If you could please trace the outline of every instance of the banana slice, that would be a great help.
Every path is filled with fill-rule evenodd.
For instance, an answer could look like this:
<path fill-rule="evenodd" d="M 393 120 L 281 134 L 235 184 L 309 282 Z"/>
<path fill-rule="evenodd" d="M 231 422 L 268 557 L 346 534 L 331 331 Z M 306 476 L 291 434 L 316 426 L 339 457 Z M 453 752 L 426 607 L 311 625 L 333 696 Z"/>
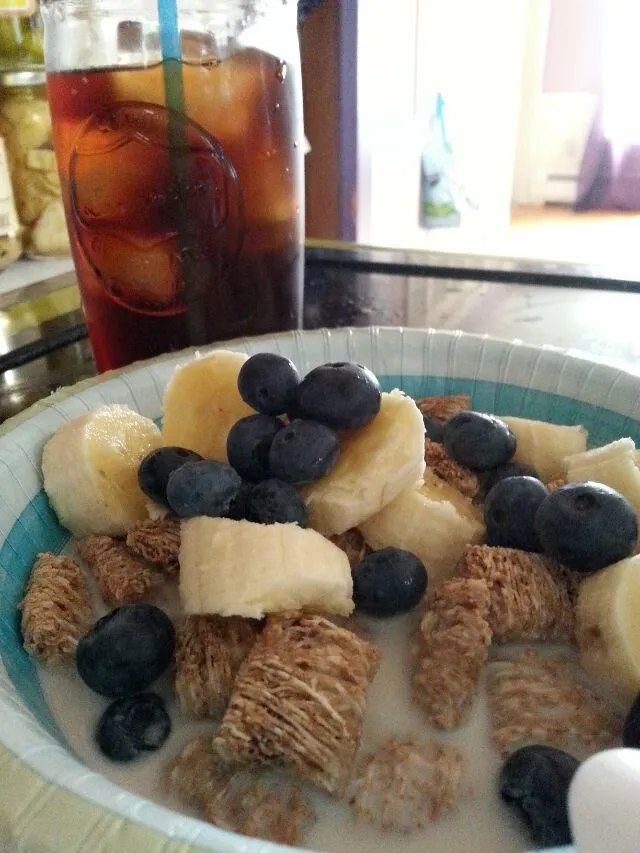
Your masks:
<path fill-rule="evenodd" d="M 301 528 L 294 524 L 262 524 L 218 518 L 197 517 L 181 523 L 180 568 L 180 595 L 183 609 L 186 614 L 212 614 L 261 618 L 267 613 L 289 610 L 306 610 L 347 615 L 353 611 L 351 570 L 347 556 L 342 550 L 314 530 Z"/>
<path fill-rule="evenodd" d="M 403 490 L 420 484 L 425 469 L 424 454 L 424 424 L 422 416 L 413 400 L 396 389 L 390 393 L 383 393 L 379 413 L 369 424 L 342 437 L 338 461 L 326 476 L 302 489 L 306 502 L 311 526 L 326 536 L 340 534 L 368 519 L 397 497 Z"/>
<path fill-rule="evenodd" d="M 566 467 L 566 478 L 568 482 L 581 482 L 589 480 L 605 484 L 619 491 L 640 513 L 640 475 L 635 444 L 631 438 L 623 438 L 609 444 L 581 453 L 568 456 L 565 461 Z"/>
<path fill-rule="evenodd" d="M 580 587 L 576 611 L 576 635 L 582 664 L 587 672 L 613 690 L 621 699 L 630 704 L 640 692 L 640 624 L 638 618 L 640 611 L 640 556 L 633 556 L 604 569 L 583 581 Z"/>
<path fill-rule="evenodd" d="M 561 477 L 564 471 L 564 459 L 569 455 L 586 451 L 588 433 L 582 426 L 565 426 L 539 421 L 500 415 L 501 420 L 507 423 L 516 437 L 517 445 L 514 460 L 530 465 L 536 470 L 544 482 L 549 482 L 556 478 Z"/>
<path fill-rule="evenodd" d="M 420 558 L 427 568 L 430 584 L 438 583 L 451 576 L 467 544 L 478 544 L 484 539 L 485 530 L 480 511 L 452 488 L 427 473 L 423 487 L 419 489 L 409 489 L 402 492 L 397 498 L 368 520 L 360 524 L 359 528 L 368 545 L 375 550 L 390 546 L 407 549 Z"/>
<path fill-rule="evenodd" d="M 76 418 L 60 427 L 44 446 L 42 461 L 44 487 L 53 508 L 62 524 L 78 537 L 94 534 L 123 535 L 134 522 L 147 518 L 146 499 L 138 485 L 137 470 L 140 461 L 149 452 L 161 444 L 160 432 L 151 420 L 123 406 L 113 404 L 103 406 L 85 415 Z"/>
<path fill-rule="evenodd" d="M 218 350 L 203 356 L 198 356 L 175 371 L 166 388 L 163 401 L 163 419 L 162 436 L 164 444 L 185 447 L 201 454 L 204 458 L 227 462 L 226 446 L 228 433 L 235 422 L 241 418 L 255 413 L 242 399 L 237 388 L 237 380 L 240 369 L 247 358 L 245 354 L 222 350 Z"/>

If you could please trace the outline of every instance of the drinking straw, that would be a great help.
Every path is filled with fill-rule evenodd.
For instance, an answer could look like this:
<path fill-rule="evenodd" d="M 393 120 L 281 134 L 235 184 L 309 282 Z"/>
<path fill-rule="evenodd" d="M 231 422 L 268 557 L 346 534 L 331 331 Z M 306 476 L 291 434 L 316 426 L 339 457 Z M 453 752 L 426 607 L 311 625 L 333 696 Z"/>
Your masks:
<path fill-rule="evenodd" d="M 161 48 L 163 63 L 165 94 L 167 107 L 180 113 L 184 114 L 184 91 L 181 66 L 182 54 L 177 4 L 177 0 L 158 0 L 158 8 Z M 182 123 L 174 122 L 174 126 Z"/>
<path fill-rule="evenodd" d="M 198 294 L 195 264 L 191 251 L 197 244 L 197 235 L 190 219 L 187 204 L 189 177 L 189 150 L 186 132 L 186 118 L 184 88 L 182 69 L 182 53 L 177 0 L 157 0 L 165 95 L 165 101 L 168 111 L 169 168 L 172 180 L 182 191 L 176 193 L 176 214 L 181 268 L 186 306 L 186 317 L 190 345 L 206 344 L 206 331 L 204 311 L 196 303 L 202 299 Z"/>

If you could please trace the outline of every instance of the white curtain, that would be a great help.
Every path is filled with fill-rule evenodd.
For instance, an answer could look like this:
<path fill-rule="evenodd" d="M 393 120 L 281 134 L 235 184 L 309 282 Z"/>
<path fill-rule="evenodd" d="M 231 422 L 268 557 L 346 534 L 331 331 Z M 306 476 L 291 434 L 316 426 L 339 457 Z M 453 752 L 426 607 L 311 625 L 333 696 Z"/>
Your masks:
<path fill-rule="evenodd" d="M 616 149 L 625 148 L 640 143 L 640 0 L 606 0 L 604 10 L 603 55 L 602 129 L 606 139 L 612 143 Z"/>

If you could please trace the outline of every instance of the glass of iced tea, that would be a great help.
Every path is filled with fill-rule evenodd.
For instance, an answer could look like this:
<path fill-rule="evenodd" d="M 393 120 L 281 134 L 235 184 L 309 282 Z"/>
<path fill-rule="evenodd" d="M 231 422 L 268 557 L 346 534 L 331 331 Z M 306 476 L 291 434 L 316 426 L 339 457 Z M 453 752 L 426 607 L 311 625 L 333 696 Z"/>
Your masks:
<path fill-rule="evenodd" d="M 104 371 L 164 352 L 223 339 L 297 328 L 301 319 L 304 210 L 302 101 L 296 21 L 296 0 L 178 0 L 179 55 L 164 60 L 157 0 L 43 0 L 47 81 L 54 142 L 73 254 L 91 341 L 99 370 Z"/>

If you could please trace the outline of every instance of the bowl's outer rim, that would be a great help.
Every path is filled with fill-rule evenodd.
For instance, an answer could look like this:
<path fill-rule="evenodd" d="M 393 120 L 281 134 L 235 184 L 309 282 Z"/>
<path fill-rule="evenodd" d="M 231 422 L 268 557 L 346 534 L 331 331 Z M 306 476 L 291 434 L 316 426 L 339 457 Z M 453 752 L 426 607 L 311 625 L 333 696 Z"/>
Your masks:
<path fill-rule="evenodd" d="M 274 853 L 291 849 L 226 832 L 188 817 L 183 822 L 194 843 L 184 835 L 172 838 L 152 825 L 144 814 L 136 815 L 137 820 L 100 806 L 87 795 L 82 795 L 55 781 L 56 774 L 38 769 L 38 749 L 20 756 L 11 749 L 12 744 L 3 737 L 0 743 L 0 765 L 3 783 L 0 798 L 0 844 L 19 844 L 19 849 L 28 853 L 69 853 L 74 850 L 85 853 L 85 844 L 91 844 L 91 853 L 120 853 L 124 850 L 134 850 L 138 853 L 198 853 L 215 850 L 219 853 Z M 484 341 L 519 347 L 532 353 L 547 352 L 561 355 L 568 360 L 598 366 L 608 372 L 612 381 L 621 376 L 633 377 L 640 390 L 640 377 L 630 371 L 608 365 L 584 354 L 549 346 L 542 347 L 486 335 L 476 335 L 457 331 L 392 327 L 343 327 L 229 340 L 202 347 L 173 352 L 93 377 L 61 389 L 0 425 L 0 439 L 42 412 L 91 387 L 159 362 L 184 360 L 202 351 L 254 347 L 260 342 L 302 336 L 307 340 L 322 336 L 380 335 L 406 333 L 480 342 Z M 161 811 L 176 818 L 178 814 L 137 797 L 158 816 Z M 51 831 L 63 825 L 71 835 Z M 558 853 L 571 853 L 573 847 L 558 848 Z M 52 749 L 53 743 L 47 744 L 43 741 L 42 752 Z M 123 791 L 127 798 L 134 796 Z"/>

